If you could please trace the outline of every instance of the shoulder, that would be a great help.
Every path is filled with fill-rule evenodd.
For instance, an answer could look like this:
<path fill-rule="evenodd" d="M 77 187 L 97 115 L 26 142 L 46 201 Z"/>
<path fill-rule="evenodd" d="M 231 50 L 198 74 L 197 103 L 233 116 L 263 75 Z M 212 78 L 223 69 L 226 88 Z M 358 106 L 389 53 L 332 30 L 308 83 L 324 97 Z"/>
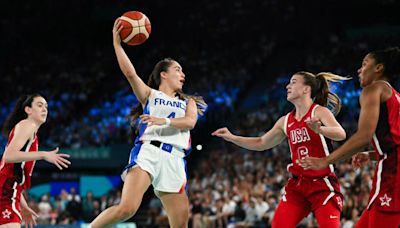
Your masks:
<path fill-rule="evenodd" d="M 377 81 L 363 88 L 360 97 L 360 102 L 366 100 L 375 100 L 386 101 L 392 94 L 392 89 L 389 84 L 383 81 Z"/>
<path fill-rule="evenodd" d="M 21 132 L 28 134 L 29 134 L 33 133 L 36 127 L 36 126 L 33 122 L 28 120 L 29 119 L 25 119 L 23 120 L 22 120 L 18 123 L 15 125 L 14 130 L 14 134 Z"/>
<path fill-rule="evenodd" d="M 328 115 L 333 113 L 326 107 L 321 105 L 317 105 L 315 108 L 315 114 L 316 116 L 323 115 Z"/>
<path fill-rule="evenodd" d="M 381 92 L 385 90 L 391 90 L 391 88 L 389 84 L 383 81 L 376 81 L 371 84 L 367 86 L 362 89 L 362 93 L 372 93 Z"/>
<path fill-rule="evenodd" d="M 276 122 L 275 126 L 280 127 L 278 128 L 284 129 L 285 126 L 288 118 L 291 112 L 290 112 L 285 115 L 280 117 Z"/>

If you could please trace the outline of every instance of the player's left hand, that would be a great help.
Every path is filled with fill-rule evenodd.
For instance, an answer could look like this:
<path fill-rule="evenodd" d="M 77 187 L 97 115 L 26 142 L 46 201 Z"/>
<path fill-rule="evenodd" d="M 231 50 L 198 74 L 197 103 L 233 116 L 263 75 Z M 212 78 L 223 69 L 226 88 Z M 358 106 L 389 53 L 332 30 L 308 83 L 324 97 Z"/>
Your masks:
<path fill-rule="evenodd" d="M 329 164 L 324 157 L 320 158 L 312 157 L 304 157 L 306 158 L 296 160 L 296 163 L 300 165 L 303 169 L 308 170 L 312 169 L 313 170 L 318 170 L 326 168 Z"/>
<path fill-rule="evenodd" d="M 22 207 L 21 205 L 21 212 L 22 220 L 24 221 L 25 225 L 25 227 L 29 227 L 32 228 L 37 225 L 36 219 L 39 217 L 31 208 L 27 207 Z"/>
<path fill-rule="evenodd" d="M 322 123 L 320 120 L 314 118 L 310 118 L 312 119 L 309 119 L 305 121 L 309 127 L 310 128 L 316 133 L 319 134 L 321 133 L 321 129 Z"/>
<path fill-rule="evenodd" d="M 142 123 L 146 123 L 149 125 L 147 126 L 158 125 L 164 125 L 166 122 L 167 121 L 163 118 L 159 118 L 152 116 L 151 116 L 147 114 L 142 114 L 141 116 L 140 114 L 141 121 Z"/>

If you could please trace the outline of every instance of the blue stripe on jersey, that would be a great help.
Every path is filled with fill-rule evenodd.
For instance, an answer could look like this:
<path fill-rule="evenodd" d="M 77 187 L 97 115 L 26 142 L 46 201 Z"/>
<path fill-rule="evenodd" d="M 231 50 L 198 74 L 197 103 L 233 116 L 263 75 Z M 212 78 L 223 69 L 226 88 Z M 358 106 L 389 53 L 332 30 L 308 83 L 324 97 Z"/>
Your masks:
<path fill-rule="evenodd" d="M 144 124 L 140 123 L 139 128 L 139 133 L 135 140 L 135 146 L 140 140 L 140 139 L 142 136 L 144 132 L 147 127 L 147 123 Z M 149 103 L 149 101 L 147 101 L 145 106 L 144 107 L 143 114 L 150 114 Z"/>

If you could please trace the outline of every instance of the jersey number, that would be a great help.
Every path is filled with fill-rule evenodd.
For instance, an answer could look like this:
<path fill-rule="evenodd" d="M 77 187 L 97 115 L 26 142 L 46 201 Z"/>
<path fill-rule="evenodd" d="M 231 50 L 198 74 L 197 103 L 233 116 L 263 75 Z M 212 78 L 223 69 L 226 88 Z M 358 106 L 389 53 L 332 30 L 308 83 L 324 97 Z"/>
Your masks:
<path fill-rule="evenodd" d="M 171 112 L 167 117 L 168 118 L 175 118 L 175 112 Z"/>

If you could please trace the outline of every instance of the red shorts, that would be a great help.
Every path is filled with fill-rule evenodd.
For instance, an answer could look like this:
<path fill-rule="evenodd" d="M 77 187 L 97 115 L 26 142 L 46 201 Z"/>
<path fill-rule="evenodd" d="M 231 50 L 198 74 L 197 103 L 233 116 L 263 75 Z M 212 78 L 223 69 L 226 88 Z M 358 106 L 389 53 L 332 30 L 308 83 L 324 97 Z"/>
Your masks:
<path fill-rule="evenodd" d="M 294 227 L 305 217 L 311 212 L 314 212 L 320 226 L 323 227 L 338 227 L 340 223 L 340 213 L 342 209 L 343 201 L 343 196 L 340 192 L 340 186 L 338 180 L 334 175 L 329 177 L 319 178 L 300 177 L 294 178 L 290 178 L 284 189 L 281 201 L 279 204 L 274 216 L 272 223 L 272 227 Z M 291 211 L 290 216 L 287 216 L 288 211 Z"/>
<path fill-rule="evenodd" d="M 0 209 L 0 225 L 11 223 L 21 223 L 21 216 L 19 203 L 18 201 L 18 205 L 15 205 L 14 209 L 12 204 L 9 204 L 5 205 L 1 204 Z"/>
<path fill-rule="evenodd" d="M 23 188 L 15 182 L 7 181 L 3 181 L 3 185 L 0 188 L 0 225 L 11 223 L 21 223 L 21 219 L 22 219 L 20 211 L 20 199 Z"/>
<path fill-rule="evenodd" d="M 375 200 L 375 201 L 371 206 L 369 210 L 367 209 L 364 210 L 360 218 L 355 227 L 358 228 L 373 228 L 377 227 L 394 228 L 399 228 L 400 226 L 400 213 L 398 212 L 394 212 L 380 211 L 376 205 L 377 204 L 375 204 L 377 200 Z"/>

